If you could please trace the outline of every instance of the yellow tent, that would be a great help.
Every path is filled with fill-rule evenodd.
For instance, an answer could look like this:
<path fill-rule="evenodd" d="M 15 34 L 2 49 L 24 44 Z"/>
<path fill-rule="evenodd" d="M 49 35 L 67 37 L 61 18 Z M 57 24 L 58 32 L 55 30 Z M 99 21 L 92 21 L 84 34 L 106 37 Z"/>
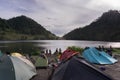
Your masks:
<path fill-rule="evenodd" d="M 19 53 L 15 52 L 11 54 L 12 56 L 17 57 L 23 57 L 23 55 Z"/>

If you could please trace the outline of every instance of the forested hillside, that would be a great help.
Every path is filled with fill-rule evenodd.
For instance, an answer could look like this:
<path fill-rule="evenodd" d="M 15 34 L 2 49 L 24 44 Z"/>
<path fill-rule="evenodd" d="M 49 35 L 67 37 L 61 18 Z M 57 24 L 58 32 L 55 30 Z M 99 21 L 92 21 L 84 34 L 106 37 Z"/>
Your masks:
<path fill-rule="evenodd" d="M 120 41 L 120 12 L 116 10 L 110 10 L 110 11 L 103 13 L 103 15 L 94 21 L 90 24 L 82 28 L 79 28 L 72 31 L 63 36 L 63 38 L 67 39 L 68 40 L 87 40 L 102 41 Z"/>
<path fill-rule="evenodd" d="M 25 16 L 18 16 L 20 17 L 15 17 L 8 20 L 2 19 L 0 19 L 0 40 L 26 40 L 30 39 L 28 40 L 35 39 L 43 39 L 41 40 L 48 39 L 57 39 L 58 37 L 53 34 L 49 31 L 47 30 L 42 26 L 30 18 L 29 18 Z"/>

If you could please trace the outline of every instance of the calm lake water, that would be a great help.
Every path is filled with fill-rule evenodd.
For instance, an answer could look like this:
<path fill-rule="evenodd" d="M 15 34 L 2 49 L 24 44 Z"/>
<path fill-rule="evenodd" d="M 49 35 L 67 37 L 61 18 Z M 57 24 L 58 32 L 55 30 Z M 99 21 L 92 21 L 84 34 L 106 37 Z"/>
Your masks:
<path fill-rule="evenodd" d="M 15 52 L 26 53 L 30 53 L 36 50 L 47 50 L 47 49 L 49 50 L 50 49 L 53 53 L 56 49 L 57 47 L 58 49 L 61 48 L 63 52 L 68 46 L 77 46 L 83 48 L 87 47 L 85 46 L 92 47 L 98 47 L 100 45 L 102 46 L 109 47 L 110 45 L 115 48 L 120 48 L 120 42 L 110 42 L 94 41 L 88 41 L 72 40 L 22 40 L 18 41 L 0 41 L 0 50 L 3 52 L 9 51 L 10 52 Z"/>

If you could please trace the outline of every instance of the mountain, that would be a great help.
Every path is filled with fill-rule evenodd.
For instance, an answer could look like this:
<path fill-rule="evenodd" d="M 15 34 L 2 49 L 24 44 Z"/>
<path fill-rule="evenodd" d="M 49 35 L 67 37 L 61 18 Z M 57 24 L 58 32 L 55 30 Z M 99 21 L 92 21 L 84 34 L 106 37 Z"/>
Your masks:
<path fill-rule="evenodd" d="M 82 28 L 78 28 L 64 35 L 63 38 L 69 40 L 86 40 L 101 41 L 120 41 L 120 12 L 116 10 L 110 10 L 110 11 L 103 13 L 102 16 L 97 19 L 90 24 Z"/>
<path fill-rule="evenodd" d="M 23 40 L 30 39 L 28 40 L 37 39 L 43 39 L 41 40 L 46 39 L 57 39 L 58 37 L 50 32 L 50 31 L 47 30 L 42 26 L 36 22 L 32 19 L 22 15 L 22 16 L 15 17 L 8 20 L 2 19 L 0 17 L 0 40 Z"/>

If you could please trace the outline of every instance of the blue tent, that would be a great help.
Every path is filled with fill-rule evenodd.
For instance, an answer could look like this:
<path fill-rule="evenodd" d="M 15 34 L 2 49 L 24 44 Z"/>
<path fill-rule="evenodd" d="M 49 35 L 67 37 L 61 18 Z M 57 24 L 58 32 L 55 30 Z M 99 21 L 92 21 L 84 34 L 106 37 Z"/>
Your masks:
<path fill-rule="evenodd" d="M 116 62 L 117 62 L 117 60 L 110 56 L 110 55 L 103 51 L 99 51 L 95 48 L 93 47 L 89 47 L 91 48 L 86 49 L 82 54 L 83 57 L 88 61 L 92 63 L 101 64 L 112 64 Z"/>

